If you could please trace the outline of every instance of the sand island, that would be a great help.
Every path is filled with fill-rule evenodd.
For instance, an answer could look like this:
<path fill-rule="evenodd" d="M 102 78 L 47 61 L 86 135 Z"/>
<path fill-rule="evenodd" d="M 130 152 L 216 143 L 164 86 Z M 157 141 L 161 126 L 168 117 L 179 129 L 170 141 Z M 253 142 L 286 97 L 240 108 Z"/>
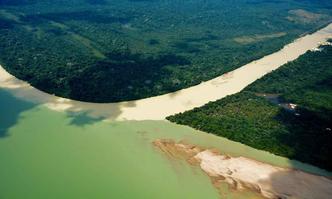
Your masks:
<path fill-rule="evenodd" d="M 311 174 L 298 170 L 278 167 L 243 157 L 233 157 L 222 154 L 217 150 L 213 149 L 205 149 L 201 147 L 182 142 L 176 142 L 172 140 L 157 140 L 152 143 L 169 157 L 183 159 L 193 165 L 197 165 L 210 177 L 213 184 L 218 188 L 220 182 L 225 182 L 231 186 L 234 190 L 243 190 L 247 189 L 259 193 L 265 198 L 274 199 L 300 198 L 303 199 L 328 199 L 332 194 L 332 180 L 325 177 Z"/>

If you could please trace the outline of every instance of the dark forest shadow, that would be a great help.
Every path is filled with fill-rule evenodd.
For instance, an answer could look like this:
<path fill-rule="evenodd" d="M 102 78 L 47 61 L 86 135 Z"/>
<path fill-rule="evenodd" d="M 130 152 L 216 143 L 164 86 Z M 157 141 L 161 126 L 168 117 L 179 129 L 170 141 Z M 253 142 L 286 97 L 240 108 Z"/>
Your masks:
<path fill-rule="evenodd" d="M 295 113 L 285 110 L 280 111 L 276 118 L 280 122 L 286 127 L 289 133 L 285 134 L 280 134 L 277 139 L 282 143 L 286 145 L 291 147 L 293 151 L 293 155 L 289 158 L 312 164 L 321 167 L 319 168 L 327 169 L 331 170 L 332 166 L 332 156 L 329 154 L 332 150 L 332 139 L 331 124 L 332 122 L 330 117 L 323 117 L 327 115 L 332 115 L 332 112 L 329 110 L 323 109 L 318 112 L 322 112 L 319 114 L 303 108 L 299 108 L 301 109 L 297 109 Z"/>
<path fill-rule="evenodd" d="M 4 138 L 4 137 L 8 136 L 8 130 L 17 123 L 20 118 L 20 114 L 36 106 L 37 105 L 30 102 L 28 102 L 24 101 L 13 96 L 10 92 L 0 89 L 0 138 Z"/>
<path fill-rule="evenodd" d="M 69 98 L 76 100 L 102 103 L 128 101 L 159 95 L 174 91 L 179 89 L 179 87 L 171 83 L 163 85 L 163 89 L 155 90 L 155 85 L 168 78 L 170 74 L 164 67 L 169 66 L 178 67 L 191 64 L 189 60 L 184 57 L 173 54 L 164 54 L 156 56 L 146 56 L 128 51 L 118 51 L 107 53 L 105 59 L 97 62 L 92 66 L 86 68 L 79 73 L 71 76 L 68 81 L 69 89 Z M 47 84 L 38 80 L 39 84 L 36 87 L 43 90 L 49 90 L 49 88 L 43 89 L 43 85 Z"/>

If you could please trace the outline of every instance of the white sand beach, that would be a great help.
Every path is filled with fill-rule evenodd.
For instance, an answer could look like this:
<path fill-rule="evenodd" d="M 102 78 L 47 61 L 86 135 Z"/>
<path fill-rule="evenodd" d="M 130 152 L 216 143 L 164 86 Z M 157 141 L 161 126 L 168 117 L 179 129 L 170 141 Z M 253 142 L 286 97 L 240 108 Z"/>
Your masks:
<path fill-rule="evenodd" d="M 243 157 L 232 157 L 222 154 L 215 150 L 205 149 L 192 145 L 184 143 L 177 143 L 171 140 L 156 140 L 153 144 L 157 147 L 169 157 L 174 158 L 187 160 L 189 164 L 197 165 L 210 177 L 212 182 L 217 189 L 221 182 L 228 183 L 233 190 L 249 190 L 258 193 L 265 198 L 274 199 L 284 199 L 288 198 L 305 199 L 328 199 L 332 194 L 332 180 L 325 177 L 311 174 L 298 170 L 278 167 Z"/>
<path fill-rule="evenodd" d="M 10 74 L 0 66 L 0 87 L 8 90 L 16 96 L 34 102 L 42 104 L 54 110 L 63 111 L 84 111 L 92 116 L 105 118 L 105 120 L 161 120 L 170 115 L 186 111 L 203 105 L 211 101 L 217 100 L 229 95 L 239 92 L 251 83 L 288 62 L 294 60 L 307 51 L 318 47 L 320 43 L 325 42 L 328 38 L 332 38 L 332 23 L 326 27 L 312 34 L 302 37 L 287 45 L 279 51 L 245 65 L 233 71 L 213 79 L 192 87 L 175 92 L 159 96 L 139 100 L 116 103 L 101 103 L 103 104 L 81 102 L 62 98 L 51 95 L 34 88 L 27 83 L 16 78 Z"/>

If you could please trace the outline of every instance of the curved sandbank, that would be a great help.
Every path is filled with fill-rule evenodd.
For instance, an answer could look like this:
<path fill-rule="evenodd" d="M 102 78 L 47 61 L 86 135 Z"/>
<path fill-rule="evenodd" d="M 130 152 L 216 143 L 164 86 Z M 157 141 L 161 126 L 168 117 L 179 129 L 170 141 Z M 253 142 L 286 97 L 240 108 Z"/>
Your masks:
<path fill-rule="evenodd" d="M 18 79 L 7 72 L 0 65 L 0 88 L 4 88 L 8 90 L 18 97 L 44 105 L 54 110 L 63 111 L 70 111 L 74 112 L 83 111 L 94 117 L 101 117 L 107 120 L 161 120 L 170 115 L 186 111 L 203 105 L 211 101 L 217 100 L 229 95 L 239 92 L 251 83 L 288 62 L 294 60 L 307 51 L 316 48 L 323 42 L 332 37 L 332 23 L 324 28 L 312 34 L 306 35 L 283 47 L 281 50 L 245 65 L 231 72 L 225 74 L 218 77 L 195 86 L 164 95 L 133 101 L 114 103 L 88 103 L 62 98 L 43 92 L 31 86 L 27 83 Z"/>
<path fill-rule="evenodd" d="M 193 165 L 197 165 L 210 177 L 212 182 L 217 189 L 220 189 L 220 183 L 227 183 L 233 190 L 248 190 L 256 192 L 265 198 L 272 199 L 300 198 L 303 199 L 328 199 L 332 194 L 332 180 L 325 177 L 311 174 L 298 170 L 278 167 L 244 157 L 233 157 L 219 153 L 219 151 L 212 149 L 206 149 L 193 145 L 181 142 L 177 143 L 172 140 L 157 140 L 152 143 L 169 157 L 174 158 L 183 159 Z"/>

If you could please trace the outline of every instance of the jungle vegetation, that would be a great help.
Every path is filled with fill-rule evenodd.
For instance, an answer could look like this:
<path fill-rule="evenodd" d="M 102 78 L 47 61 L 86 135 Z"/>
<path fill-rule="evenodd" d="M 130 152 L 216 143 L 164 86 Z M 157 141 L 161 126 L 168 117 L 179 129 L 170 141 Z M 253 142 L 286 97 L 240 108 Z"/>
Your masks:
<path fill-rule="evenodd" d="M 309 51 L 296 60 L 285 65 L 273 72 L 256 81 L 241 92 L 227 97 L 218 101 L 209 103 L 203 107 L 169 117 L 166 119 L 176 123 L 190 126 L 194 128 L 225 137 L 232 140 L 240 142 L 258 149 L 265 150 L 275 154 L 298 160 L 315 165 L 328 170 L 332 171 L 332 155 L 331 157 L 332 146 L 332 46 L 322 46 L 320 51 L 313 52 Z"/>
<path fill-rule="evenodd" d="M 0 0 L 0 63 L 12 74 L 38 88 L 49 93 L 78 100 L 96 102 L 112 102 L 137 99 L 162 94 L 198 84 L 222 74 L 279 49 L 301 35 L 314 30 L 330 21 L 332 12 L 332 2 L 328 0 L 235 0 L 229 1 L 209 0 L 45 0 Z"/>

